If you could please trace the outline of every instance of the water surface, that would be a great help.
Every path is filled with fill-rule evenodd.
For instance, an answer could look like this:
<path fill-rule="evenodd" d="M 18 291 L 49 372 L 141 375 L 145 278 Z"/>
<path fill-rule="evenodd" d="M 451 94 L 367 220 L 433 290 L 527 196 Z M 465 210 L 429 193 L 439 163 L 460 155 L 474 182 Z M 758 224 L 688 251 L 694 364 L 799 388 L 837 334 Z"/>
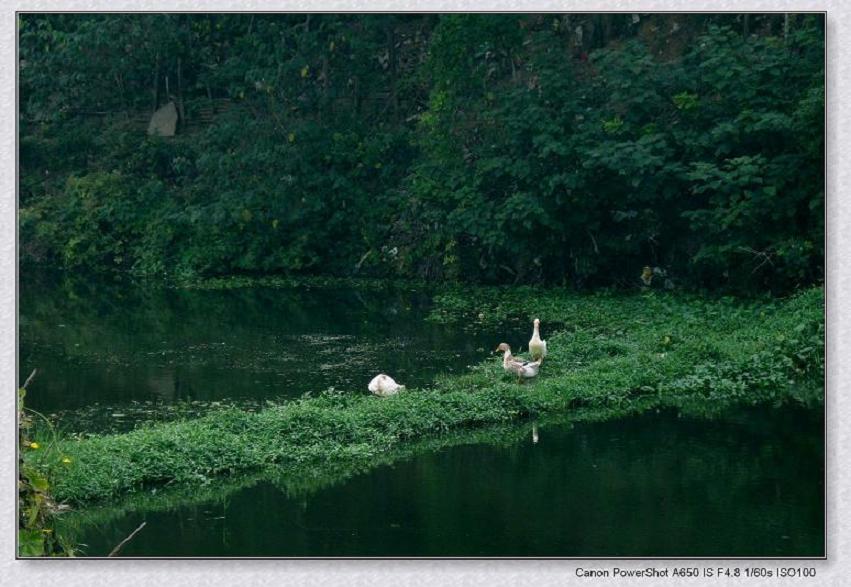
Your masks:
<path fill-rule="evenodd" d="M 163 511 L 139 511 L 85 526 L 80 535 L 88 555 L 104 555 L 144 520 L 148 524 L 124 550 L 126 556 L 687 556 L 819 556 L 823 554 L 823 477 L 820 414 L 807 410 L 764 408 L 717 420 L 682 418 L 671 410 L 602 423 L 556 423 L 538 428 L 538 442 L 533 444 L 530 430 L 505 447 L 486 444 L 454 447 L 419 455 L 301 495 L 291 495 L 269 480 L 220 498 Z"/>
<path fill-rule="evenodd" d="M 500 329 L 480 329 L 474 333 L 426 321 L 431 299 L 426 291 L 385 289 L 369 290 L 298 288 L 247 288 L 219 291 L 185 290 L 121 281 L 74 279 L 45 275 L 24 275 L 21 286 L 19 367 L 23 379 L 35 367 L 40 371 L 27 400 L 30 407 L 46 413 L 56 413 L 66 430 L 107 431 L 130 429 L 139 419 L 157 419 L 169 405 L 231 401 L 241 405 L 262 407 L 266 401 L 281 401 L 332 387 L 365 393 L 370 378 L 383 371 L 409 387 L 429 385 L 437 375 L 456 373 L 488 357 L 498 360 L 492 351 L 503 339 L 516 346 L 525 345 L 532 328 L 514 324 Z"/>
<path fill-rule="evenodd" d="M 151 503 L 136 506 L 132 497 L 102 515 L 67 517 L 85 555 L 105 555 L 144 520 L 148 524 L 122 552 L 134 556 L 816 556 L 823 554 L 823 418 L 819 410 L 762 407 L 736 410 L 719 419 L 684 417 L 670 410 L 601 423 L 543 422 L 533 444 L 528 423 L 518 424 L 502 440 L 420 452 L 356 475 L 330 467 L 316 472 L 320 481 L 260 479 L 232 487 L 219 479 L 190 499 L 153 496 Z M 250 409 L 332 387 L 363 394 L 372 375 L 384 370 L 411 387 L 428 385 L 440 373 L 457 373 L 486 358 L 499 341 L 523 345 L 530 335 L 525 324 L 472 332 L 426 321 L 431 302 L 427 291 L 383 289 L 374 290 L 245 288 L 226 291 L 187 291 L 137 283 L 62 279 L 24 274 L 20 308 L 20 370 L 23 378 L 36 366 L 40 373 L 28 392 L 27 405 L 56 417 L 66 429 L 92 432 L 131 429 L 139 420 L 158 419 L 168 407 L 233 401 Z"/>

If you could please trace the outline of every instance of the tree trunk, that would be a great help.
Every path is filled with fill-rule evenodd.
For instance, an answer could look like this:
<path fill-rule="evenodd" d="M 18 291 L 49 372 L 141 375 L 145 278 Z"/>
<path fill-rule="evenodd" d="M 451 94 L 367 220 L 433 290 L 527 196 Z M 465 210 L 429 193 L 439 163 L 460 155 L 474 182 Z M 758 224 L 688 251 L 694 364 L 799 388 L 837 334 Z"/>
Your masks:
<path fill-rule="evenodd" d="M 182 90 L 183 86 L 182 73 L 182 61 L 179 56 L 177 59 L 177 106 L 180 124 L 185 124 L 185 116 L 183 96 Z"/>
<path fill-rule="evenodd" d="M 154 74 L 152 96 L 152 112 L 154 112 L 158 109 L 159 103 L 159 87 L 160 65 L 160 56 L 157 52 Z"/>

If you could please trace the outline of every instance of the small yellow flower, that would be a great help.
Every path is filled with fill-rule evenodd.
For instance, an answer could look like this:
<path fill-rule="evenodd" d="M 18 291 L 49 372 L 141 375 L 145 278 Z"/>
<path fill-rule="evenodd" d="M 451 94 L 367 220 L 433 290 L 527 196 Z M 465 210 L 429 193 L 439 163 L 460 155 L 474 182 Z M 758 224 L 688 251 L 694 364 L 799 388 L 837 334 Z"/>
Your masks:
<path fill-rule="evenodd" d="M 64 457 L 62 460 L 62 463 L 65 464 L 69 464 L 73 461 L 68 457 Z"/>
<path fill-rule="evenodd" d="M 36 442 L 31 442 L 29 445 L 30 448 L 36 450 L 40 448 L 40 445 Z"/>

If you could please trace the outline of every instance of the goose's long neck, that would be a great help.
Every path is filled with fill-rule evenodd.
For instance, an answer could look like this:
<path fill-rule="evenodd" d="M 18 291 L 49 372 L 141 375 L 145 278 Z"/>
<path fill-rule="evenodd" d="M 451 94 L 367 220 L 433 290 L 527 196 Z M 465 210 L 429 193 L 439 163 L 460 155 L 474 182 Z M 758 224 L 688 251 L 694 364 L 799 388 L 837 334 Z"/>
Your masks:
<path fill-rule="evenodd" d="M 533 324 L 532 327 L 532 340 L 535 341 L 541 340 L 541 333 L 540 326 L 537 324 Z"/>

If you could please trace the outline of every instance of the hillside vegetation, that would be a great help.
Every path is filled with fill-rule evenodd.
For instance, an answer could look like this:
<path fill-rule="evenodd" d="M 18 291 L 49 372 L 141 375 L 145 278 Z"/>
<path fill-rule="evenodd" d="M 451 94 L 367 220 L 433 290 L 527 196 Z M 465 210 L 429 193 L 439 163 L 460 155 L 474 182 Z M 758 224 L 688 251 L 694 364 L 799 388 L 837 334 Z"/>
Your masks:
<path fill-rule="evenodd" d="M 120 270 L 182 278 L 243 273 L 394 276 L 487 283 L 553 283 L 582 287 L 636 283 L 643 266 L 659 267 L 674 287 L 785 292 L 823 280 L 824 21 L 821 15 L 604 14 L 536 15 L 73 14 L 20 16 L 20 230 L 22 262 L 75 269 Z M 181 117 L 175 137 L 148 137 L 145 128 L 152 111 L 173 101 Z"/>

